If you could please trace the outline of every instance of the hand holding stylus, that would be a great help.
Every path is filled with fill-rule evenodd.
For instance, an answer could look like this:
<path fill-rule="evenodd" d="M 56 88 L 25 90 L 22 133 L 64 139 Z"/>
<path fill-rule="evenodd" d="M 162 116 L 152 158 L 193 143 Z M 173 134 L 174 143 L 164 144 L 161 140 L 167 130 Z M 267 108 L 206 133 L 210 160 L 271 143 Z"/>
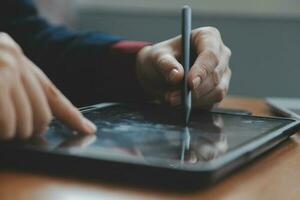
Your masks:
<path fill-rule="evenodd" d="M 231 75 L 231 71 L 229 67 L 229 63 L 231 52 L 229 48 L 225 46 L 221 38 L 220 32 L 215 27 L 203 27 L 192 30 L 191 37 L 191 46 L 192 54 L 195 59 L 191 61 L 191 68 L 188 74 L 188 84 L 192 91 L 193 101 L 193 106 L 209 109 L 224 98 L 228 90 Z M 137 63 L 137 75 L 143 87 L 154 98 L 172 105 L 177 105 L 181 103 L 181 85 L 184 75 L 183 67 L 180 63 L 182 58 L 181 41 L 181 35 L 168 40 L 149 46 L 144 47 L 138 54 Z"/>

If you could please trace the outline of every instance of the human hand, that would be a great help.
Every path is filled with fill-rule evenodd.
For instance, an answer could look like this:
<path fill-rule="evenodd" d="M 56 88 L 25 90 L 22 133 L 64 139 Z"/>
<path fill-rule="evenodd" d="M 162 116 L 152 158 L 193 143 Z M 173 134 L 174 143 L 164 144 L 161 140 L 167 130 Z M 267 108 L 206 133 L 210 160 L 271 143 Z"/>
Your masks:
<path fill-rule="evenodd" d="M 34 133 L 39 134 L 44 133 L 53 117 L 54 117 L 61 121 L 71 128 L 83 134 L 91 134 L 95 132 L 96 128 L 94 124 L 82 116 L 82 115 L 58 89 L 54 85 L 41 70 L 24 55 L 21 49 L 11 37 L 4 33 L 0 33 L 0 139 L 8 140 L 16 137 L 22 139 L 29 138 Z"/>
<path fill-rule="evenodd" d="M 229 48 L 223 44 L 220 33 L 216 28 L 210 27 L 202 27 L 192 31 L 191 40 L 191 46 L 194 59 L 195 60 L 188 74 L 188 85 L 192 91 L 193 101 L 193 106 L 208 109 L 212 108 L 217 103 L 223 99 L 227 93 L 231 75 L 231 71 L 229 67 L 229 63 L 231 52 Z M 152 46 L 146 46 L 139 51 L 137 58 L 137 76 L 145 90 L 156 99 L 170 104 L 171 105 L 177 105 L 181 103 L 181 98 L 180 85 L 183 79 L 184 71 L 180 61 L 182 56 L 181 47 L 181 36 L 177 36 L 177 37 L 158 43 Z"/>

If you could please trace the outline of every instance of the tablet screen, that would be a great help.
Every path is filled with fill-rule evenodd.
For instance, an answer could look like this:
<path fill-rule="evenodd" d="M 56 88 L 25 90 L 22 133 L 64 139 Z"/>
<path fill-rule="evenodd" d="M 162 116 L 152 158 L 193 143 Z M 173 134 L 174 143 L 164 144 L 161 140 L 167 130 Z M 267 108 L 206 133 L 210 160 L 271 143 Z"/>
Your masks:
<path fill-rule="evenodd" d="M 43 138 L 37 138 L 31 142 L 31 145 L 40 146 L 44 147 L 50 150 L 57 150 L 66 151 L 69 153 L 82 156 L 131 159 L 137 160 L 143 163 L 162 163 L 170 165 L 178 163 L 192 164 L 204 162 L 208 162 L 223 156 L 228 152 L 262 135 L 267 134 L 278 128 L 282 127 L 290 123 L 290 120 L 261 118 L 249 116 L 214 113 L 195 111 L 192 113 L 190 123 L 188 127 L 182 126 L 178 117 L 179 113 L 153 106 L 117 104 L 87 112 L 85 116 L 94 122 L 98 128 L 96 136 L 87 136 L 85 137 L 77 136 L 58 122 L 54 122 Z"/>

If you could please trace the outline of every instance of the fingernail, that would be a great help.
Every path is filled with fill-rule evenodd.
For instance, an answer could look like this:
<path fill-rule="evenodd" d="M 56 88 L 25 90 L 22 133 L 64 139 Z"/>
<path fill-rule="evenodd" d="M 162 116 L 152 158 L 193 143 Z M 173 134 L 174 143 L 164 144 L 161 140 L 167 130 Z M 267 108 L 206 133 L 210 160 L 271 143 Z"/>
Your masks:
<path fill-rule="evenodd" d="M 174 81 L 178 73 L 178 70 L 176 69 L 172 69 L 169 75 L 169 81 L 172 81 L 170 82 Z"/>
<path fill-rule="evenodd" d="M 198 88 L 201 82 L 201 81 L 200 77 L 196 77 L 193 81 L 193 89 L 194 89 Z"/>
<path fill-rule="evenodd" d="M 83 118 L 83 125 L 85 130 L 88 134 L 92 134 L 96 132 L 97 128 L 94 123 L 93 123 L 87 119 L 85 118 Z"/>

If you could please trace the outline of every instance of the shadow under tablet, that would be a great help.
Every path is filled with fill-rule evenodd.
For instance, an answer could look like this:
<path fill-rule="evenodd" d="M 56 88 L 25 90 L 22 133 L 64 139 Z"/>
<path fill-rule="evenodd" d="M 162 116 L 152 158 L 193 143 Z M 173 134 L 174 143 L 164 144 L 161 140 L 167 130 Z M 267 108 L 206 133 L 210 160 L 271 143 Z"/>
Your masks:
<path fill-rule="evenodd" d="M 60 123 L 56 121 L 52 123 L 47 133 L 41 138 L 34 138 L 28 143 L 24 144 L 25 148 L 33 148 L 32 152 L 37 149 L 41 149 L 46 153 L 54 153 L 50 160 L 53 159 L 57 162 L 65 162 L 69 166 L 73 162 L 71 168 L 86 169 L 92 174 L 111 172 L 116 176 L 123 178 L 126 182 L 133 178 L 132 174 L 136 175 L 144 181 L 147 176 L 149 179 L 164 178 L 158 182 L 163 183 L 163 181 L 176 183 L 176 179 L 180 176 L 188 182 L 193 178 L 197 181 L 195 174 L 197 172 L 196 168 L 201 169 L 202 166 L 207 166 L 211 163 L 220 159 L 233 150 L 238 148 L 244 144 L 268 133 L 275 129 L 285 126 L 292 122 L 282 119 L 275 119 L 261 118 L 249 116 L 224 114 L 207 112 L 193 111 L 188 128 L 182 125 L 178 111 L 152 105 L 112 104 L 112 105 L 94 109 L 84 112 L 85 116 L 94 122 L 98 128 L 96 135 L 83 137 L 74 134 L 68 129 Z M 171 173 L 171 169 L 178 170 L 178 174 Z M 99 162 L 102 160 L 114 163 L 112 165 L 105 162 Z M 55 157 L 55 153 L 61 154 L 61 157 Z M 81 160 L 81 158 L 90 158 L 86 160 Z M 83 174 L 88 173 L 84 169 Z M 31 157 L 37 156 L 33 153 Z M 38 160 L 43 158 L 41 155 Z M 57 165 L 57 168 L 62 165 Z"/>

